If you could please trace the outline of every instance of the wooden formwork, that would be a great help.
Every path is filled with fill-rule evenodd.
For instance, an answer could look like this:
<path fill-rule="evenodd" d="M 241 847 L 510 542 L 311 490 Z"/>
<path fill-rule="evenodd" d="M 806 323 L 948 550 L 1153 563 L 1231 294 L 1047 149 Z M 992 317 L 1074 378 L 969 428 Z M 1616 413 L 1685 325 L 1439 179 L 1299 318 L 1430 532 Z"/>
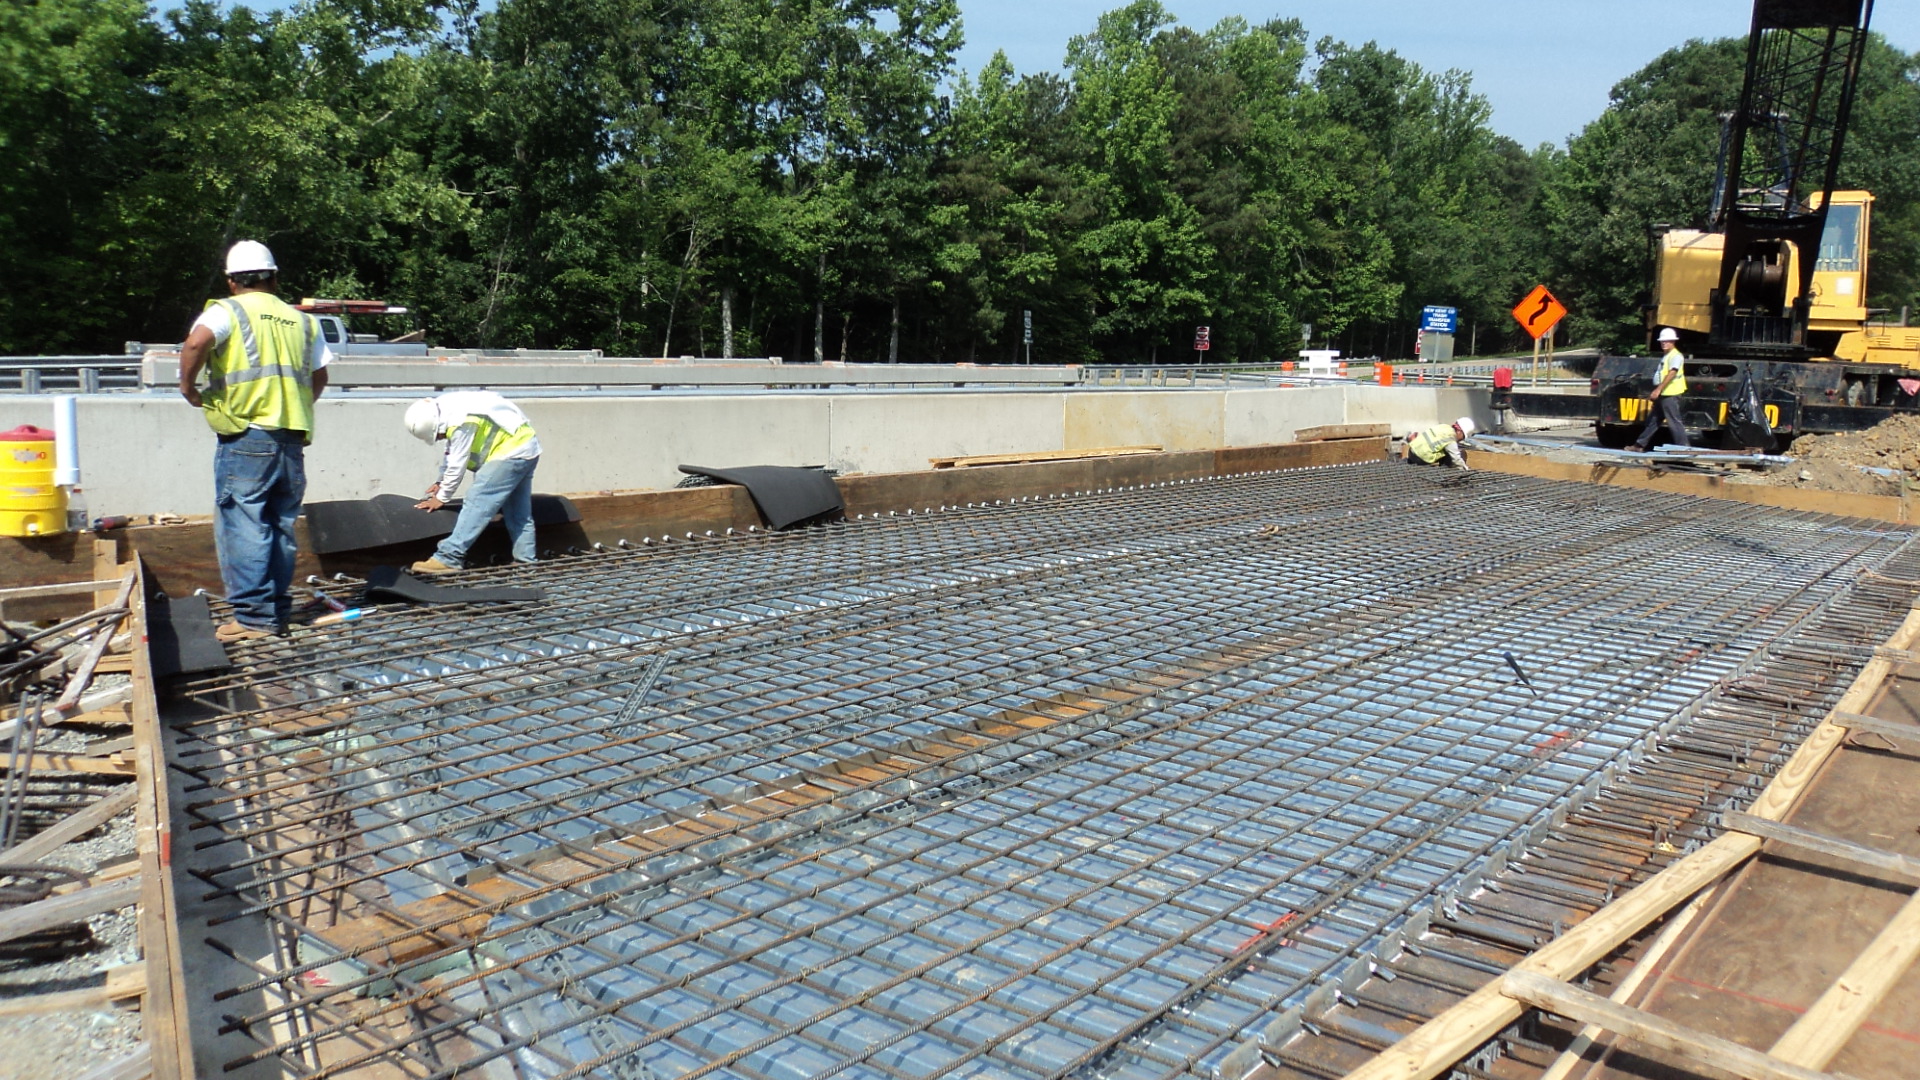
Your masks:
<path fill-rule="evenodd" d="M 1346 1080 L 1422 1080 L 1443 1075 L 1532 1010 L 1566 1018 L 1584 1026 L 1575 1042 L 1541 1075 L 1549 1080 L 1618 1075 L 1604 1070 L 1613 1046 L 1626 1045 L 1634 1055 L 1720 1075 L 1787 1080 L 1831 1080 L 1839 1074 L 1825 1072 L 1920 956 L 1920 895 L 1909 895 L 1863 949 L 1845 953 L 1847 910 L 1830 912 L 1821 924 L 1771 925 L 1739 906 L 1738 895 L 1761 870 L 1764 856 L 1797 859 L 1817 854 L 1813 873 L 1858 880 L 1867 888 L 1920 883 L 1920 858 L 1794 824 L 1850 739 L 1866 733 L 1902 748 L 1900 767 L 1908 789 L 1920 780 L 1920 710 L 1888 696 L 1891 679 L 1920 676 L 1913 649 L 1920 640 L 1920 609 L 1916 609 L 1856 677 L 1846 693 L 1745 812 L 1725 814 L 1725 832 L 1538 950 L 1347 1075 Z M 1748 963 L 1802 966 L 1827 988 L 1799 1012 L 1782 1033 L 1757 1020 L 1703 1008 L 1686 1024 L 1664 1014 L 1681 1010 L 1628 1005 L 1647 984 L 1665 976 L 1685 954 L 1715 947 L 1745 950 L 1749 954 L 1719 970 Z M 1609 998 L 1574 985 L 1584 973 L 1644 930 L 1665 926 Z M 1865 790 L 1829 790 L 1828 797 L 1853 801 L 1873 795 Z M 1715 923 L 1729 923 L 1715 943 L 1701 940 Z M 1886 1072 L 1859 1075 L 1911 1076 L 1898 1061 Z M 1826 979 L 1818 972 L 1844 967 L 1838 978 Z M 1716 1031 L 1705 1026 L 1711 1013 L 1721 1024 Z"/>

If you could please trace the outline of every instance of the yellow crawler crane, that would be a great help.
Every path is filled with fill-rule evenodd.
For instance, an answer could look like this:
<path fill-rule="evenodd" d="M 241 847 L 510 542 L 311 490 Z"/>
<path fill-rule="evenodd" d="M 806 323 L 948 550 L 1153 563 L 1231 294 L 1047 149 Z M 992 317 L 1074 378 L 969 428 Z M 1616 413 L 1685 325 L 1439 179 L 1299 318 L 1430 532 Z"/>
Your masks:
<path fill-rule="evenodd" d="M 1709 223 L 1704 228 L 1666 228 L 1655 235 L 1653 293 L 1644 313 L 1650 340 L 1664 326 L 1680 332 L 1689 389 L 1681 404 L 1687 426 L 1709 441 L 1771 450 L 1801 433 L 1869 428 L 1896 411 L 1920 411 L 1920 329 L 1896 324 L 1866 306 L 1872 194 L 1834 188 L 1871 6 L 1870 0 L 1757 0 L 1740 105 L 1726 120 Z M 1602 357 L 1595 369 L 1600 441 L 1616 447 L 1634 441 L 1653 407 L 1647 398 L 1659 362 L 1651 357 Z"/>

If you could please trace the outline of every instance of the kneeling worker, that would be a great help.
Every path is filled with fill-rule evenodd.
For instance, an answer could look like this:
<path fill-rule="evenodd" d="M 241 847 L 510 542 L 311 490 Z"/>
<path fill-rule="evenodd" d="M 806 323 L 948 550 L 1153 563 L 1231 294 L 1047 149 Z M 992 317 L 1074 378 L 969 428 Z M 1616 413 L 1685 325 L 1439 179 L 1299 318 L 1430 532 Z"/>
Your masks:
<path fill-rule="evenodd" d="M 1451 424 L 1440 424 L 1412 434 L 1406 439 L 1406 455 L 1409 462 L 1437 465 L 1446 461 L 1463 470 L 1469 471 L 1460 443 L 1475 433 L 1476 425 L 1470 417 L 1462 417 Z"/>
<path fill-rule="evenodd" d="M 463 568 L 468 550 L 497 511 L 512 539 L 513 561 L 528 564 L 536 560 L 535 532 L 532 516 L 532 479 L 541 450 L 534 429 L 522 411 L 504 397 L 492 391 L 458 391 L 412 402 L 405 415 L 406 430 L 424 442 L 447 441 L 441 474 L 416 508 L 435 511 L 453 498 L 467 469 L 475 472 L 474 486 L 463 504 L 453 530 L 429 559 L 411 565 L 417 573 L 445 573 Z"/>

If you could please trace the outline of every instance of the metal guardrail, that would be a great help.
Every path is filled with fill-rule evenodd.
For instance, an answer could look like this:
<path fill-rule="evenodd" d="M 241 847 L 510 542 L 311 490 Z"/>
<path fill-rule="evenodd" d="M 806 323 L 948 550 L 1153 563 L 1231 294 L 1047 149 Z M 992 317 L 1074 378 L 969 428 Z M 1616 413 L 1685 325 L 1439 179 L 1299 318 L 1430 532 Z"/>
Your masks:
<path fill-rule="evenodd" d="M 34 356 L 0 357 L 0 394 L 87 393 L 141 388 L 141 358 L 139 354 L 104 354 L 77 356 Z"/>
<path fill-rule="evenodd" d="M 1071 366 L 995 366 L 844 364 L 770 364 L 764 361 L 684 363 L 614 358 L 528 360 L 472 358 L 464 355 L 421 358 L 342 358 L 329 365 L 331 388 L 574 387 L 656 389 L 689 387 L 786 388 L 854 386 L 951 387 L 978 385 L 1075 385 L 1081 381 L 1081 369 Z M 178 382 L 178 356 L 149 351 L 141 365 L 141 378 L 147 386 L 171 387 Z"/>

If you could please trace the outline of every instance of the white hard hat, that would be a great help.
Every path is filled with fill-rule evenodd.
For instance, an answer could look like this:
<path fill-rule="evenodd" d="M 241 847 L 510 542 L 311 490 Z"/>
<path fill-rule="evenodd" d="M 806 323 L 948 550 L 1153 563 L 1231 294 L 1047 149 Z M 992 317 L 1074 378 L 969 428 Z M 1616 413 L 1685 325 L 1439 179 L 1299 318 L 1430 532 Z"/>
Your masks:
<path fill-rule="evenodd" d="M 1461 433 L 1463 438 L 1472 436 L 1476 430 L 1476 426 L 1474 420 L 1470 417 L 1463 416 L 1454 423 Z"/>
<path fill-rule="evenodd" d="M 440 423 L 438 407 L 434 400 L 422 398 L 410 404 L 405 415 L 404 424 L 409 433 L 424 442 L 432 443 L 439 433 Z"/>
<path fill-rule="evenodd" d="M 1657 339 L 1660 342 L 1676 342 L 1680 339 L 1678 333 L 1673 327 L 1664 327 L 1659 333 Z"/>
<path fill-rule="evenodd" d="M 277 264 L 271 251 L 261 242 L 250 240 L 243 240 L 234 244 L 227 254 L 225 272 L 229 275 L 260 271 L 277 272 Z"/>

